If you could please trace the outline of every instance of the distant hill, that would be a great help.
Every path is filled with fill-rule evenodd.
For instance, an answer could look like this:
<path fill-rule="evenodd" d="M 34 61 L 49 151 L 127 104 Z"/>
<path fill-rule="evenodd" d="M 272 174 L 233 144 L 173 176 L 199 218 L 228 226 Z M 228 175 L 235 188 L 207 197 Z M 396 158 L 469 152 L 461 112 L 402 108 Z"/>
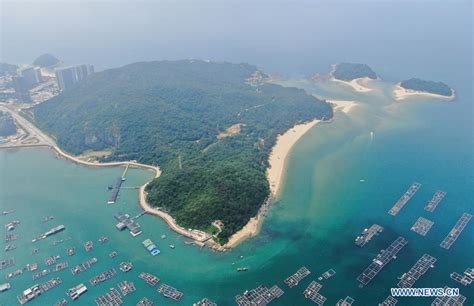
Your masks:
<path fill-rule="evenodd" d="M 34 60 L 33 65 L 43 67 L 48 67 L 53 66 L 59 63 L 60 62 L 57 58 L 50 54 L 43 54 Z"/>
<path fill-rule="evenodd" d="M 440 82 L 428 81 L 416 78 L 410 78 L 412 79 L 401 81 L 400 86 L 406 89 L 425 92 L 446 96 L 452 96 L 452 90 L 449 86 L 444 83 Z"/>
<path fill-rule="evenodd" d="M 61 95 L 35 107 L 34 113 L 37 124 L 57 138 L 59 145 L 68 151 L 78 154 L 86 150 L 112 149 L 113 154 L 106 160 L 130 160 L 135 159 L 147 164 L 159 164 L 163 170 L 162 176 L 150 183 L 148 199 L 152 204 L 161 207 L 175 217 L 178 223 L 186 228 L 208 229 L 214 220 L 222 220 L 225 225 L 219 236 L 222 242 L 246 224 L 250 217 L 254 216 L 269 193 L 269 186 L 265 175 L 269 153 L 278 135 L 298 123 L 306 122 L 316 118 L 332 118 L 332 109 L 327 103 L 307 94 L 302 90 L 264 83 L 266 76 L 251 65 L 182 60 L 178 61 L 142 62 L 100 72 L 93 75 Z M 223 131 L 239 123 L 239 132 L 227 137 L 218 137 Z"/>
<path fill-rule="evenodd" d="M 9 74 L 12 75 L 16 73 L 17 67 L 18 66 L 10 64 L 4 63 L 0 63 L 0 76 L 4 76 Z"/>
<path fill-rule="evenodd" d="M 335 79 L 346 81 L 350 81 L 359 78 L 367 77 L 372 79 L 376 79 L 377 77 L 376 73 L 366 64 L 342 63 L 336 65 L 335 69 L 332 74 Z"/>

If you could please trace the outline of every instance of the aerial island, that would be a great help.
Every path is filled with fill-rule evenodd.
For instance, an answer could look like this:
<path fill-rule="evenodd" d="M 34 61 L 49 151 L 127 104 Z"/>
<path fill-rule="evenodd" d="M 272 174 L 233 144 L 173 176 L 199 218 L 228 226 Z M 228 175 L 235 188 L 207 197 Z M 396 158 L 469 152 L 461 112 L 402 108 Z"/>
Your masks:
<path fill-rule="evenodd" d="M 56 65 L 60 63 L 60 60 L 58 59 L 54 56 L 46 53 L 41 55 L 37 58 L 34 60 L 33 65 L 36 66 L 44 68 L 47 67 L 51 67 Z"/>
<path fill-rule="evenodd" d="M 341 63 L 334 65 L 331 74 L 333 82 L 334 81 L 340 82 L 352 87 L 355 90 L 359 92 L 367 92 L 372 90 L 365 85 L 366 81 L 377 79 L 377 75 L 369 66 L 365 64 L 351 63 Z"/>
<path fill-rule="evenodd" d="M 232 235 L 244 227 L 274 195 L 266 174 L 269 167 L 269 158 L 279 135 L 291 130 L 293 139 L 317 120 L 326 120 L 332 118 L 334 109 L 325 101 L 319 100 L 300 89 L 283 87 L 266 81 L 268 77 L 254 66 L 243 64 L 222 63 L 192 60 L 141 62 L 96 73 L 63 92 L 58 96 L 34 107 L 27 113 L 37 126 L 54 137 L 61 148 L 75 155 L 87 155 L 90 151 L 101 152 L 99 160 L 103 162 L 135 160 L 144 164 L 159 165 L 162 174 L 147 185 L 147 202 L 173 217 L 181 227 L 197 229 L 215 234 L 217 243 L 225 244 Z"/>
<path fill-rule="evenodd" d="M 421 96 L 451 100 L 455 98 L 455 91 L 443 82 L 439 82 L 423 80 L 418 78 L 410 78 L 412 79 L 405 80 L 401 82 L 395 87 L 394 91 L 394 95 L 397 100 L 401 100 L 413 96 Z"/>

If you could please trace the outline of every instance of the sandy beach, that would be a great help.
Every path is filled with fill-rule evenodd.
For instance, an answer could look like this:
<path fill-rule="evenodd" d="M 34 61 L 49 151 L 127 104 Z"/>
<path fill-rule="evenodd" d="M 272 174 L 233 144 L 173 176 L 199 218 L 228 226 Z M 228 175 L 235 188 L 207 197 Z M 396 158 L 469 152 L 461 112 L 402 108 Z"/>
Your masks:
<path fill-rule="evenodd" d="M 305 133 L 322 121 L 320 120 L 314 120 L 307 123 L 297 125 L 284 133 L 278 136 L 277 141 L 270 154 L 269 161 L 270 166 L 267 170 L 267 176 L 270 186 L 271 194 L 273 198 L 277 198 L 281 190 L 282 182 L 283 182 L 287 158 L 292 148 Z M 253 237 L 259 233 L 262 224 L 269 207 L 264 206 L 257 215 L 256 217 L 251 218 L 247 224 L 242 229 L 231 236 L 224 248 L 233 248 L 248 238 Z M 355 101 L 343 100 L 326 100 L 333 105 L 335 112 L 341 112 L 348 113 L 358 104 Z"/>
<path fill-rule="evenodd" d="M 451 96 L 446 96 L 425 92 L 406 89 L 400 86 L 399 82 L 395 87 L 393 91 L 393 93 L 395 100 L 400 101 L 408 98 L 415 97 L 421 97 L 439 99 L 447 101 L 452 101 L 456 97 L 453 89 L 452 94 Z"/>
<path fill-rule="evenodd" d="M 362 78 L 358 78 L 351 81 L 345 81 L 337 79 L 336 80 L 333 76 L 330 81 L 332 81 L 344 84 L 351 87 L 357 92 L 361 92 L 361 93 L 365 92 L 369 92 L 373 90 L 374 89 L 369 88 L 367 84 L 371 79 L 367 77 Z"/>

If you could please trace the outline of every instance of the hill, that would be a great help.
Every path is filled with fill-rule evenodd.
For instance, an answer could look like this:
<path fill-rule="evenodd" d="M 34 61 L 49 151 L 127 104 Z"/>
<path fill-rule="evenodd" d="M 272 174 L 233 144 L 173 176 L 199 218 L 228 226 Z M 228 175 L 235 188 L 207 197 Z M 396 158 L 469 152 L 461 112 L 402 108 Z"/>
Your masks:
<path fill-rule="evenodd" d="M 450 87 L 444 83 L 440 82 L 429 81 L 423 80 L 416 78 L 410 78 L 412 79 L 402 81 L 400 84 L 401 87 L 410 90 L 426 92 L 451 97 L 453 93 Z"/>
<path fill-rule="evenodd" d="M 143 163 L 160 165 L 163 171 L 162 176 L 149 184 L 148 201 L 170 213 L 181 226 L 207 230 L 215 219 L 223 220 L 225 226 L 219 237 L 223 241 L 246 224 L 250 217 L 254 216 L 270 192 L 265 174 L 269 153 L 278 135 L 298 123 L 306 122 L 316 118 L 332 118 L 332 108 L 325 102 L 317 99 L 296 88 L 287 88 L 264 82 L 266 76 L 255 67 L 247 64 L 217 63 L 185 60 L 181 61 L 142 62 L 100 72 L 81 82 L 66 92 L 34 108 L 35 120 L 39 126 L 56 137 L 60 146 L 73 153 L 78 154 L 86 150 L 98 150 L 109 149 L 113 152 L 106 160 L 137 160 Z M 240 127 L 228 137 L 221 136 L 238 123 Z"/>
<path fill-rule="evenodd" d="M 376 73 L 366 64 L 342 63 L 337 64 L 332 74 L 334 78 L 344 81 L 351 81 L 355 79 L 360 78 L 367 77 L 372 79 L 376 79 L 377 77 Z"/>
<path fill-rule="evenodd" d="M 43 67 L 48 67 L 53 66 L 59 63 L 60 62 L 57 58 L 50 54 L 43 54 L 34 60 L 33 65 Z"/>

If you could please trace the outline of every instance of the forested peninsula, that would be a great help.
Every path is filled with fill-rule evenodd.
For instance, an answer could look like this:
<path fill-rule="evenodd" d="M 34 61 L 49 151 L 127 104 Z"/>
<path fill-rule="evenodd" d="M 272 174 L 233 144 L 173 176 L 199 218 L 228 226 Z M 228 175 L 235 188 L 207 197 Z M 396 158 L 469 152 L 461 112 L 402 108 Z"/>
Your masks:
<path fill-rule="evenodd" d="M 267 76 L 252 65 L 188 60 L 134 63 L 120 68 L 106 70 L 95 74 L 50 100 L 35 107 L 32 114 L 37 125 L 55 137 L 62 148 L 74 154 L 80 154 L 88 150 L 108 150 L 112 153 L 102 160 L 133 160 L 162 167 L 162 175 L 148 185 L 148 202 L 173 216 L 182 227 L 210 231 L 213 220 L 222 220 L 224 227 L 218 236 L 219 242 L 225 243 L 231 235 L 240 229 L 253 217 L 269 195 L 269 186 L 265 173 L 268 166 L 268 156 L 279 135 L 295 125 L 317 119 L 330 119 L 333 115 L 331 106 L 299 89 L 284 87 L 266 82 Z"/>

